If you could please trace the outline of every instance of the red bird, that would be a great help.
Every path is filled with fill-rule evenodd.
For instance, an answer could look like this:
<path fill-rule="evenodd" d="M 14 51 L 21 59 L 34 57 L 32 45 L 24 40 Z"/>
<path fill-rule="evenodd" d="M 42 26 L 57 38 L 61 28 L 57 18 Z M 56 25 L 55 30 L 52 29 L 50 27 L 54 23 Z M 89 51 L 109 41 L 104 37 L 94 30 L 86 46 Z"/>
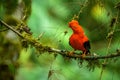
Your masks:
<path fill-rule="evenodd" d="M 90 43 L 88 38 L 84 33 L 84 31 L 81 25 L 79 25 L 78 21 L 74 20 L 73 19 L 70 23 L 69 21 L 69 26 L 73 31 L 73 33 L 69 39 L 69 44 L 70 44 L 73 49 L 74 47 L 74 50 L 79 50 L 83 51 L 84 56 L 88 54 L 90 54 Z"/>

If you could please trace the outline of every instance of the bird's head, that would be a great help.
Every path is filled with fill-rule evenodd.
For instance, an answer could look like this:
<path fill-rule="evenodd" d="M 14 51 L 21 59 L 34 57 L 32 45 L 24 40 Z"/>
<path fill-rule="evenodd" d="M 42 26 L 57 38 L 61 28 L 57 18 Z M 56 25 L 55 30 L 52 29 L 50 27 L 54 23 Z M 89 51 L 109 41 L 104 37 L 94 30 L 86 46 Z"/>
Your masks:
<path fill-rule="evenodd" d="M 78 21 L 74 20 L 73 19 L 70 23 L 69 21 L 69 27 L 72 28 L 73 28 L 77 25 L 79 25 Z"/>
<path fill-rule="evenodd" d="M 73 32 L 77 33 L 80 32 L 78 33 L 83 32 L 83 30 L 81 26 L 80 26 L 78 21 L 76 20 L 71 20 L 73 21 L 69 22 L 69 26 L 73 31 Z"/>

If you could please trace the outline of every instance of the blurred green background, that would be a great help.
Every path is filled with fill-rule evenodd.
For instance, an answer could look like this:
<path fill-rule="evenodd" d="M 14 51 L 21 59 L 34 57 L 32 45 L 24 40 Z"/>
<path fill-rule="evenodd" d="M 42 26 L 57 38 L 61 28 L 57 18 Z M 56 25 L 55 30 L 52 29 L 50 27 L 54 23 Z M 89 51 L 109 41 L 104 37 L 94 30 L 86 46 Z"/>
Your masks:
<path fill-rule="evenodd" d="M 30 28 L 33 35 L 36 39 L 41 34 L 43 34 L 41 38 L 40 37 L 40 42 L 44 45 L 50 46 L 51 47 L 60 49 L 64 50 L 68 50 L 72 51 L 73 49 L 70 47 L 69 42 L 69 38 L 72 33 L 72 31 L 68 26 L 68 21 L 69 23 L 72 19 L 74 15 L 78 15 L 79 11 L 81 10 L 78 21 L 79 21 L 80 25 L 82 25 L 85 31 L 85 34 L 89 37 L 91 44 L 91 52 L 94 53 L 101 55 L 106 55 L 106 53 L 112 53 L 116 52 L 116 49 L 120 49 L 120 36 L 119 38 L 120 32 L 120 25 L 119 20 L 120 18 L 118 12 L 119 14 L 119 9 L 115 8 L 115 7 L 119 1 L 120 0 L 32 0 L 31 14 L 26 23 L 27 23 Z M 78 61 L 73 59 L 70 60 L 62 57 L 63 56 L 59 55 L 55 58 L 53 54 L 46 53 L 39 55 L 39 53 L 33 48 L 29 47 L 26 51 L 26 49 L 22 49 L 20 53 L 19 59 L 18 61 L 20 65 L 20 66 L 17 71 L 17 73 L 15 77 L 16 80 L 48 80 L 48 76 L 51 70 L 51 74 L 49 80 L 99 80 L 102 68 L 103 67 L 96 67 L 93 71 L 89 71 L 89 69 L 85 66 L 88 66 L 84 62 L 82 66 L 78 66 Z M 120 67 L 120 63 L 119 56 L 116 60 L 116 58 L 112 59 L 109 59 L 108 62 L 107 66 L 104 68 L 102 76 L 102 80 L 120 80 L 120 75 L 119 77 L 120 72 L 119 67 Z M 115 27 L 114 31 L 115 31 L 113 36 L 112 37 L 112 41 L 110 46 L 108 50 L 109 40 L 109 38 L 106 38 L 112 27 Z M 110 26 L 111 22 L 112 19 L 117 17 L 117 22 L 114 26 Z M 4 12 L 4 8 L 1 7 L 1 12 L 0 16 L 3 20 L 4 18 L 3 16 Z M 29 1 L 30 0 L 26 0 L 26 2 Z M 36 53 L 38 53 L 37 57 Z"/>

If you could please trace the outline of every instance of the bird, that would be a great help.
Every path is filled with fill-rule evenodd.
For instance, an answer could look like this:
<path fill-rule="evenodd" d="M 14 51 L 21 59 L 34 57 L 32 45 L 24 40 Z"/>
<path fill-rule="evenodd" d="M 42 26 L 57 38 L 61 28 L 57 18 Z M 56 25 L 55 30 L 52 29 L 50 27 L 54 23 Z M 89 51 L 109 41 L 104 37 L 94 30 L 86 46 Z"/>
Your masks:
<path fill-rule="evenodd" d="M 90 54 L 90 48 L 91 50 L 90 42 L 87 36 L 85 35 L 84 30 L 77 20 L 73 20 L 69 22 L 69 26 L 72 30 L 73 32 L 71 36 L 69 38 L 69 43 L 71 47 L 75 50 L 79 50 L 82 51 L 82 55 L 83 57 L 89 54 Z M 69 54 L 71 55 L 74 53 L 70 54 L 72 53 Z"/>

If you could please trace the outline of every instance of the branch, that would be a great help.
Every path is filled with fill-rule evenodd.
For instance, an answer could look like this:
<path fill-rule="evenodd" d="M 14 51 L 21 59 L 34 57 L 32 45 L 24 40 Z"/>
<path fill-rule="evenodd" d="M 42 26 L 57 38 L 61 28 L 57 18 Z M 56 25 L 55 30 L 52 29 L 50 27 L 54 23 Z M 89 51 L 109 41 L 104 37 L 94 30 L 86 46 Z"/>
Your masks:
<path fill-rule="evenodd" d="M 55 54 L 59 54 L 65 57 L 74 58 L 85 59 L 90 60 L 99 59 L 103 59 L 110 58 L 119 57 L 120 55 L 120 50 L 117 50 L 116 53 L 114 53 L 107 55 L 102 56 L 98 55 L 95 55 L 91 54 L 93 55 L 83 57 L 82 55 L 79 55 L 74 52 L 74 54 L 73 55 L 69 55 L 70 51 L 65 50 L 61 50 L 57 49 L 47 46 L 43 46 L 37 39 L 33 38 L 33 36 L 28 34 L 27 32 L 26 35 L 24 35 L 19 32 L 9 25 L 5 23 L 5 22 L 0 20 L 0 23 L 4 25 L 6 27 L 14 32 L 19 36 L 27 41 L 30 45 L 34 46 L 37 50 L 43 52 L 47 52 Z"/>
<path fill-rule="evenodd" d="M 74 55 L 67 55 L 71 52 L 67 51 L 65 51 L 57 49 L 51 48 L 51 49 L 47 51 L 49 52 L 55 52 L 60 54 L 66 57 L 73 58 L 87 59 L 101 59 L 110 58 L 119 57 L 120 55 L 120 50 L 116 50 L 118 51 L 115 53 L 114 53 L 107 55 L 102 56 L 98 55 L 92 55 L 83 57 L 82 55 L 77 55 L 79 54 L 74 53 Z"/>
<path fill-rule="evenodd" d="M 1 23 L 7 28 L 11 30 L 21 37 L 23 38 L 22 34 L 21 34 L 11 26 L 4 22 L 5 21 L 0 20 L 0 24 Z"/>

